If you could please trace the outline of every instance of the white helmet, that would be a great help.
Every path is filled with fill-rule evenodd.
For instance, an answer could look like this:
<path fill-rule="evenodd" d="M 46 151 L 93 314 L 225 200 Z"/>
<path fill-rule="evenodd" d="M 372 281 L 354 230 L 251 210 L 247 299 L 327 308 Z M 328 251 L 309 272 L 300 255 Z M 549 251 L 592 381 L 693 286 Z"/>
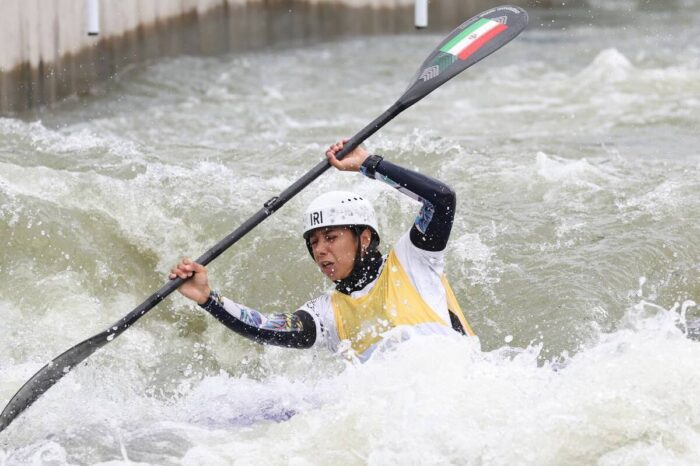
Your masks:
<path fill-rule="evenodd" d="M 379 239 L 377 222 L 374 210 L 371 203 L 358 194 L 346 191 L 332 191 L 321 195 L 311 202 L 304 213 L 304 238 L 308 240 L 310 232 L 318 228 L 337 226 L 347 226 L 360 225 L 369 227 L 378 240 Z"/>

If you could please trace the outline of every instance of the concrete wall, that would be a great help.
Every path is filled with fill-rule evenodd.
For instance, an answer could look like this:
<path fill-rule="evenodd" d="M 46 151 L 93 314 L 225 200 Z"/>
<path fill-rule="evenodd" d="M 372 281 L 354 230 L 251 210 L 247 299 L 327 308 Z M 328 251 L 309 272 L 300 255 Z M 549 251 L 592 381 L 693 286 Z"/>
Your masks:
<path fill-rule="evenodd" d="M 86 8 L 87 0 L 1 0 L 0 6 L 0 69 L 7 70 L 21 62 L 28 61 L 31 66 L 37 66 L 41 62 L 52 62 L 67 53 L 76 53 L 82 48 L 94 44 L 97 40 L 86 35 L 87 22 L 86 17 Z M 194 12 L 203 13 L 222 4 L 237 2 L 224 0 L 99 0 L 101 39 L 120 35 L 139 26 L 148 26 L 164 19 Z"/>
<path fill-rule="evenodd" d="M 87 36 L 86 0 L 0 0 L 0 114 L 15 114 L 53 103 L 69 95 L 87 93 L 92 86 L 115 75 L 120 69 L 129 64 L 159 57 L 181 54 L 213 54 L 249 50 L 287 42 L 300 43 L 321 40 L 341 35 L 403 32 L 413 28 L 413 0 L 255 0 L 99 0 L 100 18 L 100 36 Z M 430 0 L 430 23 L 432 28 L 450 27 L 483 9 L 503 3 L 497 0 Z M 524 0 L 511 3 L 531 3 Z"/>

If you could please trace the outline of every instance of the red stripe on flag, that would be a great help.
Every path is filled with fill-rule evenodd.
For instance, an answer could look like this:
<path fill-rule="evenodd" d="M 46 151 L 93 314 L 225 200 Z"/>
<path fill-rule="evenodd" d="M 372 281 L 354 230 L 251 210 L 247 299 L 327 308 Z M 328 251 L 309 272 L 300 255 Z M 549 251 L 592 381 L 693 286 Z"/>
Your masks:
<path fill-rule="evenodd" d="M 490 30 L 468 46 L 460 52 L 458 56 L 460 60 L 465 60 L 480 48 L 487 42 L 508 28 L 503 24 L 499 24 L 499 25 Z"/>

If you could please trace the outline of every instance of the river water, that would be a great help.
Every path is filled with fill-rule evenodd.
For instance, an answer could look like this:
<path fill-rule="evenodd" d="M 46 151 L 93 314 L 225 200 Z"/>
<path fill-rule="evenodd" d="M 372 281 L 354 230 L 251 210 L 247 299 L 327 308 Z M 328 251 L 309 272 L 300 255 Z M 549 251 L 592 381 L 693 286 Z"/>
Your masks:
<path fill-rule="evenodd" d="M 457 215 L 446 266 L 454 288 L 478 339 L 415 338 L 358 366 L 319 349 L 307 351 L 262 347 L 240 338 L 179 296 L 170 298 L 54 386 L 0 436 L 0 464 L 533 464 L 700 464 L 700 344 L 688 336 L 687 322 L 700 317 L 700 151 L 700 3 L 696 2 L 599 2 L 586 7 L 531 12 L 531 27 L 516 40 L 408 110 L 367 141 L 369 151 L 447 181 L 458 193 Z M 61 352 L 112 324 L 161 286 L 170 266 L 182 255 L 197 257 L 318 162 L 326 145 L 363 127 L 399 97 L 417 67 L 444 35 L 416 34 L 370 37 L 218 57 L 184 57 L 133 67 L 89 97 L 71 100 L 31 117 L 0 119 L 0 313 L 0 405 L 4 404 L 37 369 Z M 289 311 L 329 287 L 302 245 L 300 212 L 313 197 L 331 188 L 354 189 L 374 201 L 385 245 L 410 227 L 418 205 L 385 186 L 355 174 L 328 172 L 209 266 L 212 283 L 230 298 L 266 312 Z"/>

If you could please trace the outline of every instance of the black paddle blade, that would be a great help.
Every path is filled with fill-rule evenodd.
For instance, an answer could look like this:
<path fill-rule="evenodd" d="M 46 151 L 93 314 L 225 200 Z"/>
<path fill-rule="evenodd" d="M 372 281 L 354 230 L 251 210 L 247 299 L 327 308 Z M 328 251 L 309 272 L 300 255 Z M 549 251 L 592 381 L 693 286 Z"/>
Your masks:
<path fill-rule="evenodd" d="M 125 316 L 104 331 L 89 338 L 71 348 L 52 360 L 27 381 L 13 397 L 4 409 L 0 415 L 0 433 L 18 416 L 52 386 L 93 353 L 116 338 L 182 284 L 183 280 L 178 278 L 169 281 L 155 293 Z M 197 259 L 198 263 L 206 264 L 212 259 L 206 255 Z M 213 248 L 207 254 L 211 256 Z"/>
<path fill-rule="evenodd" d="M 10 401 L 0 415 L 0 432 L 6 428 L 10 423 L 39 397 L 72 369 L 74 365 L 82 361 L 113 338 L 107 330 L 88 339 L 66 351 L 39 370 L 31 379 L 26 382 Z"/>
<path fill-rule="evenodd" d="M 528 16 L 524 9 L 514 6 L 500 6 L 484 12 L 466 21 L 454 30 L 450 34 L 423 63 L 414 77 L 406 92 L 402 95 L 399 101 L 405 108 L 413 104 L 462 71 L 476 63 L 500 48 L 516 37 L 527 26 Z"/>

